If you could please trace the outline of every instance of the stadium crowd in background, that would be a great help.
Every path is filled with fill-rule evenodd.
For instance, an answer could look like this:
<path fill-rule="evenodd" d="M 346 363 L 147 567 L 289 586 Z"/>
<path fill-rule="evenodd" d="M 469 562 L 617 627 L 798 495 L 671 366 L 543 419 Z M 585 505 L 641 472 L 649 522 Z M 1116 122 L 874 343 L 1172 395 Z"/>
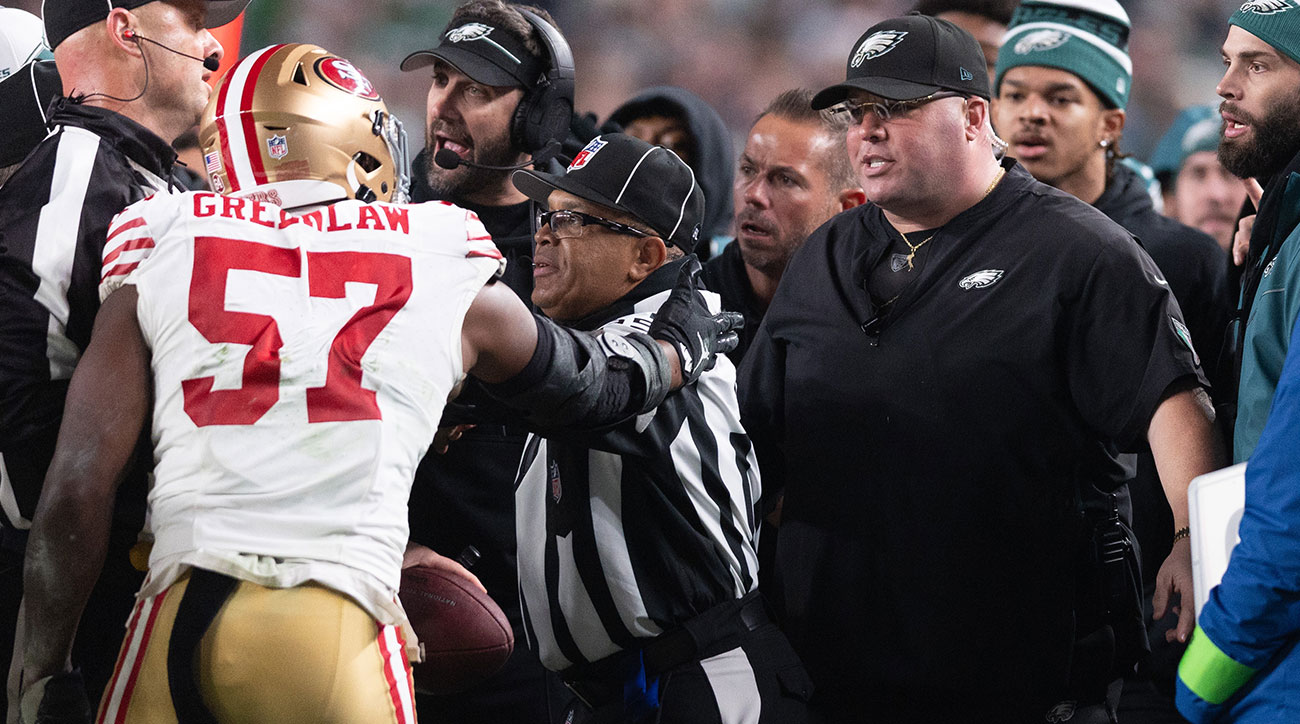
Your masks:
<path fill-rule="evenodd" d="M 309 580 L 359 604 L 360 628 L 401 641 L 394 534 L 410 545 L 405 559 L 474 574 L 503 610 L 518 643 L 503 670 L 458 694 L 417 693 L 399 655 L 365 676 L 388 682 L 374 702 L 350 692 L 331 717 L 476 723 L 890 721 L 1084 722 L 1088 724 L 1300 720 L 1296 670 L 1300 457 L 1296 452 L 1297 182 L 1300 172 L 1300 4 L 1292 0 L 889 0 L 811 4 L 792 0 L 468 2 L 459 5 L 379 0 L 364 14 L 326 0 L 18 0 L 0 11 L 0 658 L 5 667 L 4 723 L 84 721 L 97 702 L 110 719 L 282 720 L 294 701 L 211 679 L 206 660 L 178 661 L 230 632 L 176 604 L 245 611 L 248 585 L 295 590 Z M 186 188 L 247 197 L 300 214 L 327 203 L 405 203 L 409 199 L 478 261 L 462 296 L 484 291 L 505 314 L 451 313 L 447 361 L 426 390 L 412 371 L 386 376 L 415 332 L 357 353 L 356 376 L 379 388 L 379 421 L 399 399 L 421 399 L 400 455 L 387 459 L 386 514 L 348 530 L 359 551 L 384 549 L 374 576 L 351 573 L 348 555 L 307 555 L 328 525 L 259 538 L 201 495 L 191 500 L 175 470 L 206 459 L 198 439 L 263 441 L 290 460 L 321 418 L 280 429 L 246 416 L 205 422 L 189 375 L 229 386 L 210 395 L 285 412 L 302 399 L 244 398 L 221 371 L 232 338 L 200 324 L 188 278 L 155 244 L 205 244 L 171 221 L 202 215 Z M 1248 463 L 1241 547 L 1203 614 L 1193 603 L 1188 481 L 1232 462 Z M 302 184 L 329 165 L 289 155 L 338 109 L 285 100 L 318 81 L 380 107 L 342 135 L 382 137 L 386 149 L 344 157 L 343 196 L 315 197 Z M 321 485 L 347 471 L 308 465 L 273 484 L 232 463 L 212 485 Z M 381 443 L 347 431 L 366 416 L 336 420 L 334 455 Z M 331 76 L 320 48 L 286 61 L 292 41 L 314 42 L 349 59 Z M 307 494 L 261 513 L 327 517 Z M 179 329 L 206 362 L 179 364 L 170 341 Z M 733 341 L 719 308 L 744 314 L 738 349 L 712 366 Z M 214 29 L 242 16 L 240 48 L 220 46 Z M 295 121 L 251 119 L 279 103 L 304 114 Z M 398 116 L 424 147 L 408 162 Z M 157 611 L 166 645 L 147 642 Z M 269 58 L 278 84 L 258 79 Z"/>

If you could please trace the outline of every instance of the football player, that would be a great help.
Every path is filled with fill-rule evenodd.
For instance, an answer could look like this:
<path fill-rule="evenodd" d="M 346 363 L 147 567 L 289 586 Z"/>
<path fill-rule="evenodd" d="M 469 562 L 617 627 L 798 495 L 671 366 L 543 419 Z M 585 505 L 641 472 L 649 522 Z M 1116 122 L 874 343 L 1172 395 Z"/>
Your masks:
<path fill-rule="evenodd" d="M 599 338 L 568 331 L 529 313 L 515 294 L 493 279 L 502 273 L 502 257 L 473 213 L 446 203 L 404 205 L 405 136 L 368 80 L 345 60 L 312 45 L 277 45 L 255 52 L 231 70 L 213 95 L 200 129 L 206 168 L 217 191 L 153 197 L 131 206 L 113 222 L 105 250 L 101 294 L 105 298 L 89 348 L 71 383 L 60 441 L 32 528 L 26 575 L 30 632 L 25 651 L 23 710 L 26 721 L 81 721 L 90 715 L 75 674 L 64 669 L 78 614 L 100 566 L 113 492 L 142 426 L 151 414 L 156 481 L 149 497 L 155 543 L 115 676 L 99 708 L 105 721 L 413 722 L 408 651 L 413 645 L 396 593 L 407 535 L 406 503 L 414 469 L 434 435 L 445 401 L 467 372 L 539 428 L 606 424 L 654 408 L 673 387 L 693 380 L 734 343 L 733 318 L 710 316 L 686 273 L 648 333 Z"/>

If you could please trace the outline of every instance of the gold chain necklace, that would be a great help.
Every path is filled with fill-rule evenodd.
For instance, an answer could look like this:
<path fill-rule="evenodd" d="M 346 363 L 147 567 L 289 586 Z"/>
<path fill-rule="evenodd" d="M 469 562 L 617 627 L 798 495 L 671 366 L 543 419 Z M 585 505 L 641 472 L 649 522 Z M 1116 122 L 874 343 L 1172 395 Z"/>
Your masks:
<path fill-rule="evenodd" d="M 909 271 L 913 270 L 913 260 L 917 251 L 923 246 L 937 235 L 937 232 L 916 244 L 911 243 L 908 239 L 905 233 L 899 230 L 900 236 L 909 249 L 908 253 L 905 260 Z"/>
<path fill-rule="evenodd" d="M 1005 173 L 1005 168 L 999 167 L 998 171 L 994 178 L 983 194 L 981 200 L 989 195 L 1002 178 Z"/>
<path fill-rule="evenodd" d="M 899 230 L 900 236 L 910 250 L 905 259 L 908 271 L 911 271 L 914 267 L 913 261 L 918 250 L 936 236 L 937 232 L 918 243 L 914 244 L 908 239 L 905 233 Z M 1004 168 L 999 167 L 998 171 L 994 178 L 985 191 L 981 199 L 988 196 L 997 185 L 1002 178 L 1005 172 Z"/>

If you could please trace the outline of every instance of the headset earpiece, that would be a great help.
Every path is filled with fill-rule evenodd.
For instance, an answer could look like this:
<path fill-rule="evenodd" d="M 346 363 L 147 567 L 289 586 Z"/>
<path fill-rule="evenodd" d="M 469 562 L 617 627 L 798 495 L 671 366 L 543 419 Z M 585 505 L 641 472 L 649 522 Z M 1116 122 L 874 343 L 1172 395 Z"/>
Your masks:
<path fill-rule="evenodd" d="M 552 140 L 562 141 L 567 135 L 574 107 L 574 64 L 571 50 L 559 31 L 537 14 L 523 8 L 515 8 L 539 33 L 548 55 L 548 69 L 532 88 L 527 89 L 516 110 L 512 122 L 512 139 L 517 146 L 530 154 L 542 149 Z"/>
<path fill-rule="evenodd" d="M 122 33 L 122 39 L 130 41 L 138 41 L 135 33 L 133 29 L 127 28 Z"/>

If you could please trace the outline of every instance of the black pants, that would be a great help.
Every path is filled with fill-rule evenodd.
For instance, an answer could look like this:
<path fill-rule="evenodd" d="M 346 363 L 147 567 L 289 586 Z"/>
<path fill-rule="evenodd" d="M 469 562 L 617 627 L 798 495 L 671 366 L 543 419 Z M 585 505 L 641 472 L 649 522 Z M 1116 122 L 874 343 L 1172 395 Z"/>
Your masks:
<path fill-rule="evenodd" d="M 1179 661 L 1186 648 L 1186 643 L 1165 641 L 1165 632 L 1176 626 L 1177 617 L 1170 611 L 1160 620 L 1152 620 L 1152 596 L 1155 586 L 1150 586 L 1145 596 L 1145 617 L 1149 621 L 1148 634 L 1152 653 L 1139 668 L 1138 672 L 1125 680 L 1124 689 L 1119 704 L 1120 721 L 1124 724 L 1182 724 L 1187 721 L 1179 713 L 1174 703 L 1175 678 Z M 1171 605 L 1181 601 L 1176 595 Z"/>
<path fill-rule="evenodd" d="M 766 614 L 756 591 L 740 600 L 717 608 L 686 624 L 683 630 L 660 636 L 690 643 L 672 645 L 686 660 L 662 667 L 658 665 L 673 658 L 651 642 L 644 652 L 629 651 L 566 673 L 566 680 L 579 698 L 562 721 L 577 724 L 720 724 L 725 721 L 752 724 L 803 724 L 813 721 L 807 708 L 813 685 L 787 639 Z M 658 687 L 658 708 L 630 712 L 621 697 L 625 686 L 620 676 L 601 676 L 601 669 L 628 671 L 627 662 L 644 662 L 647 682 Z"/>
<path fill-rule="evenodd" d="M 464 692 L 440 695 L 416 694 L 417 717 L 438 724 L 550 724 L 569 699 L 568 693 L 554 675 L 549 675 L 526 645 L 518 594 L 514 507 L 514 477 L 526 437 L 525 432 L 482 423 L 452 445 L 444 455 L 430 450 L 417 470 L 409 504 L 410 538 L 456 560 L 469 545 L 478 550 L 479 558 L 472 569 L 508 618 L 515 636 L 515 649 L 502 670 Z"/>
<path fill-rule="evenodd" d="M 419 721 L 437 724 L 543 724 L 563 722 L 562 713 L 573 697 L 556 674 L 546 671 L 521 639 L 517 639 L 514 651 L 500 671 L 467 691 L 454 694 L 434 695 L 416 692 L 415 700 Z"/>
<path fill-rule="evenodd" d="M 816 721 L 832 724 L 937 724 L 941 723 L 964 724 L 1041 724 L 1045 722 L 1069 724 L 1128 724 L 1117 718 L 1117 706 L 1124 680 L 1115 680 L 1107 689 L 1104 700 L 1091 702 L 1065 702 L 1047 711 L 1026 712 L 1020 702 L 1004 702 L 1000 705 L 985 701 L 958 698 L 939 692 L 923 701 L 896 704 L 894 708 L 882 708 L 875 702 L 856 705 L 842 701 L 834 705 L 818 704 L 815 708 Z"/>

